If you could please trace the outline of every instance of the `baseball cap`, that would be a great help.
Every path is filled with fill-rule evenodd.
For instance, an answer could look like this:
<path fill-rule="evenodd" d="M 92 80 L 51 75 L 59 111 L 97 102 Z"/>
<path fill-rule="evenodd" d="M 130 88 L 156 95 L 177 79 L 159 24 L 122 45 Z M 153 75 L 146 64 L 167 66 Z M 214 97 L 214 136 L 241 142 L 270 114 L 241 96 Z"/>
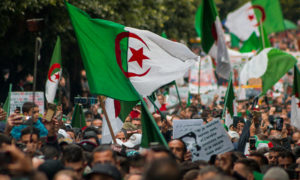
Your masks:
<path fill-rule="evenodd" d="M 133 131 L 138 129 L 135 125 L 130 122 L 126 122 L 124 123 L 122 128 L 126 130 L 127 131 Z"/>
<path fill-rule="evenodd" d="M 86 175 L 86 178 L 89 179 L 90 179 L 92 175 L 96 174 L 100 174 L 112 177 L 115 180 L 122 180 L 122 178 L 121 174 L 118 169 L 114 166 L 110 164 L 102 164 L 99 163 L 95 164 L 92 168 L 91 172 Z"/>

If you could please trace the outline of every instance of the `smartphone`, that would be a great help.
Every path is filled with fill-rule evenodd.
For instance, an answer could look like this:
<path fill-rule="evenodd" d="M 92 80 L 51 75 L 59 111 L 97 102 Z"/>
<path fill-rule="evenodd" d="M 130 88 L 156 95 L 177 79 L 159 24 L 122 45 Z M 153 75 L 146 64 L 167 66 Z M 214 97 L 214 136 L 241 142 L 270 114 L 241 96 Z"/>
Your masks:
<path fill-rule="evenodd" d="M 276 129 L 279 131 L 281 131 L 283 127 L 283 118 L 279 117 L 277 118 L 276 119 Z"/>
<path fill-rule="evenodd" d="M 253 137 L 249 138 L 249 144 L 250 150 L 256 150 L 256 145 L 255 147 L 256 141 L 257 140 Z"/>
<path fill-rule="evenodd" d="M 48 103 L 48 108 L 45 116 L 45 120 L 49 122 L 51 122 L 52 119 L 56 111 L 56 105 L 52 103 Z"/>

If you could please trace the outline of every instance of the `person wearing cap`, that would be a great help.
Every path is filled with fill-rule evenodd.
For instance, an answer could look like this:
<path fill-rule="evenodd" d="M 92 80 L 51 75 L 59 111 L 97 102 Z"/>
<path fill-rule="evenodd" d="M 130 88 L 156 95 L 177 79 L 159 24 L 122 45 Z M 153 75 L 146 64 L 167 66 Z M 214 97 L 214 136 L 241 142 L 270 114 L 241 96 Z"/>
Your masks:
<path fill-rule="evenodd" d="M 126 138 L 128 139 L 132 134 L 137 133 L 138 133 L 138 128 L 130 122 L 125 122 L 123 125 L 122 129 L 126 130 L 127 136 Z"/>
<path fill-rule="evenodd" d="M 122 177 L 120 172 L 114 165 L 107 163 L 103 164 L 99 163 L 96 163 L 92 168 L 91 172 L 86 175 L 85 178 L 87 180 L 122 180 Z"/>

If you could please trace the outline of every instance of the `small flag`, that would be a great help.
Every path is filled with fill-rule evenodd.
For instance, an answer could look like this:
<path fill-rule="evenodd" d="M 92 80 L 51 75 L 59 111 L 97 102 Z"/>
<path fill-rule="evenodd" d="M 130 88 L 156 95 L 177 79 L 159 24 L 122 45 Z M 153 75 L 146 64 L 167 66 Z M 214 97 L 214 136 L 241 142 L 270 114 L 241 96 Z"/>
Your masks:
<path fill-rule="evenodd" d="M 57 89 L 62 73 L 62 65 L 61 60 L 62 62 L 61 53 L 61 43 L 60 38 L 58 35 L 56 43 L 52 56 L 48 73 L 45 90 L 45 95 L 48 102 L 49 103 L 54 103 L 54 101 Z"/>
<path fill-rule="evenodd" d="M 71 125 L 74 129 L 74 127 L 82 129 L 82 128 L 86 126 L 85 116 L 84 115 L 82 105 L 76 104 L 74 108 L 74 110 L 71 122 Z"/>
<path fill-rule="evenodd" d="M 272 88 L 273 85 L 279 81 L 282 76 L 286 73 L 296 64 L 297 60 L 291 55 L 287 53 L 277 49 L 273 48 L 267 48 L 263 50 L 258 54 L 259 55 L 254 56 L 251 60 L 246 63 L 241 71 L 240 76 L 240 81 L 241 85 L 247 85 L 248 80 L 252 78 L 260 78 L 262 81 L 262 89 L 261 96 L 265 94 L 268 90 Z"/>

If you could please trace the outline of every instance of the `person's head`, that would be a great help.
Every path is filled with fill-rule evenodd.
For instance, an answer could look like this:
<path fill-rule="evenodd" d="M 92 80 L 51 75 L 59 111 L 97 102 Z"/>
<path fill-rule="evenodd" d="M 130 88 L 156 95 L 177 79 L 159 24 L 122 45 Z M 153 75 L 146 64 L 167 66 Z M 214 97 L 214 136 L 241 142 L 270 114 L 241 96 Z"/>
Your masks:
<path fill-rule="evenodd" d="M 191 170 L 189 171 L 184 175 L 183 180 L 195 180 L 199 177 L 197 176 L 200 176 L 200 171 L 198 170 Z"/>
<path fill-rule="evenodd" d="M 25 127 L 21 132 L 21 137 L 20 139 L 21 143 L 25 144 L 26 146 L 27 151 L 28 149 L 32 153 L 36 152 L 40 147 L 41 145 L 39 133 L 39 129 L 38 129 L 34 127 Z"/>
<path fill-rule="evenodd" d="M 175 160 L 173 159 L 167 158 L 163 158 L 161 159 L 157 159 L 152 162 L 146 169 L 143 175 L 143 179 L 146 180 L 179 180 L 180 178 L 180 174 L 178 166 Z"/>
<path fill-rule="evenodd" d="M 255 160 L 251 159 L 240 159 L 242 160 L 238 160 L 235 164 L 233 170 L 248 180 L 254 180 L 253 172 L 255 171 L 257 172 L 261 172 L 259 165 Z"/>
<path fill-rule="evenodd" d="M 102 127 L 102 120 L 100 119 L 94 119 L 92 122 L 92 126 L 98 127 L 98 128 Z"/>
<path fill-rule="evenodd" d="M 125 134 L 124 131 L 120 131 L 116 134 L 116 138 L 121 140 L 123 143 L 126 142 L 127 139 Z"/>
<path fill-rule="evenodd" d="M 158 159 L 168 158 L 175 159 L 175 157 L 170 150 L 166 148 L 163 146 L 155 144 L 151 144 L 150 147 L 150 148 L 147 154 L 146 159 L 148 162 L 152 162 L 153 160 Z"/>
<path fill-rule="evenodd" d="M 49 145 L 44 145 L 43 147 L 42 145 L 41 151 L 43 154 L 45 158 L 45 160 L 57 160 L 59 157 L 59 151 L 55 146 Z"/>
<path fill-rule="evenodd" d="M 260 166 L 268 165 L 268 160 L 264 155 L 264 154 L 258 152 L 254 152 L 250 154 L 248 158 L 251 159 L 255 160 Z"/>
<path fill-rule="evenodd" d="M 73 144 L 69 144 L 71 145 L 66 145 L 64 149 L 62 151 L 62 161 L 65 167 L 67 167 L 72 168 L 75 172 L 76 170 L 77 175 L 81 176 L 85 167 L 84 161 L 84 157 L 82 148 L 80 146 Z"/>
<path fill-rule="evenodd" d="M 83 114 L 85 115 L 85 119 L 92 119 L 93 117 L 93 115 L 91 111 L 87 111 Z"/>
<path fill-rule="evenodd" d="M 55 173 L 54 180 L 80 180 L 80 178 L 74 171 L 68 170 L 61 170 L 63 171 L 59 171 L 56 175 Z"/>
<path fill-rule="evenodd" d="M 122 176 L 120 172 L 114 165 L 110 164 L 104 164 L 96 163 L 92 168 L 90 173 L 88 173 L 85 177 L 86 180 L 122 180 Z"/>
<path fill-rule="evenodd" d="M 161 105 L 165 103 L 165 97 L 164 96 L 160 94 L 161 95 L 157 95 L 157 98 L 159 102 Z"/>
<path fill-rule="evenodd" d="M 289 180 L 289 177 L 285 170 L 281 169 L 283 168 L 275 167 L 273 167 L 269 169 L 265 174 L 263 180 Z"/>
<path fill-rule="evenodd" d="M 69 135 L 72 140 L 75 140 L 76 138 L 74 130 L 70 128 L 68 128 L 67 130 L 66 128 L 66 133 Z"/>
<path fill-rule="evenodd" d="M 203 168 L 199 171 L 199 176 L 201 177 L 198 177 L 202 180 L 203 179 L 212 179 L 222 174 L 222 170 L 214 166 L 207 166 Z"/>
<path fill-rule="evenodd" d="M 86 126 L 88 127 L 92 125 L 92 119 L 90 118 L 86 118 Z"/>
<path fill-rule="evenodd" d="M 112 149 L 110 145 L 106 144 L 96 147 L 93 151 L 92 156 L 92 166 L 96 164 L 96 163 L 100 163 L 104 164 L 105 163 L 109 163 L 113 165 L 116 165 L 116 154 Z"/>
<path fill-rule="evenodd" d="M 88 127 L 84 130 L 83 135 L 83 139 L 88 140 L 98 145 L 99 145 L 99 140 L 98 140 L 101 136 L 102 135 L 99 129 L 96 128 L 92 126 L 91 126 L 89 127 Z"/>
<path fill-rule="evenodd" d="M 2 133 L 0 133 L 0 150 L 2 146 L 2 144 L 5 144 L 10 145 L 11 143 L 11 139 L 6 135 Z"/>
<path fill-rule="evenodd" d="M 292 152 L 286 151 L 284 152 L 280 152 L 278 158 L 278 164 L 281 168 L 288 169 L 288 167 L 294 163 L 295 163 L 296 160 L 295 157 Z"/>
<path fill-rule="evenodd" d="M 182 140 L 178 139 L 174 139 L 170 141 L 169 141 L 168 145 L 170 149 L 175 156 L 178 161 L 181 162 L 184 160 L 184 156 L 187 150 L 185 143 Z"/>
<path fill-rule="evenodd" d="M 292 138 L 294 144 L 298 144 L 297 143 L 300 139 L 300 132 L 296 131 L 298 132 L 293 133 Z"/>
<path fill-rule="evenodd" d="M 26 116 L 33 116 L 33 121 L 36 122 L 37 122 L 37 121 L 39 117 L 39 108 L 35 103 L 31 102 L 25 102 L 22 107 L 22 111 L 25 117 Z"/>
<path fill-rule="evenodd" d="M 270 165 L 277 165 L 278 163 L 278 161 L 279 153 L 284 151 L 285 150 L 281 147 L 274 147 L 269 150 L 269 153 L 268 158 L 267 156 Z"/>
<path fill-rule="evenodd" d="M 137 127 L 137 128 L 141 128 L 141 119 L 139 118 L 136 118 L 132 119 L 131 123 Z"/>

